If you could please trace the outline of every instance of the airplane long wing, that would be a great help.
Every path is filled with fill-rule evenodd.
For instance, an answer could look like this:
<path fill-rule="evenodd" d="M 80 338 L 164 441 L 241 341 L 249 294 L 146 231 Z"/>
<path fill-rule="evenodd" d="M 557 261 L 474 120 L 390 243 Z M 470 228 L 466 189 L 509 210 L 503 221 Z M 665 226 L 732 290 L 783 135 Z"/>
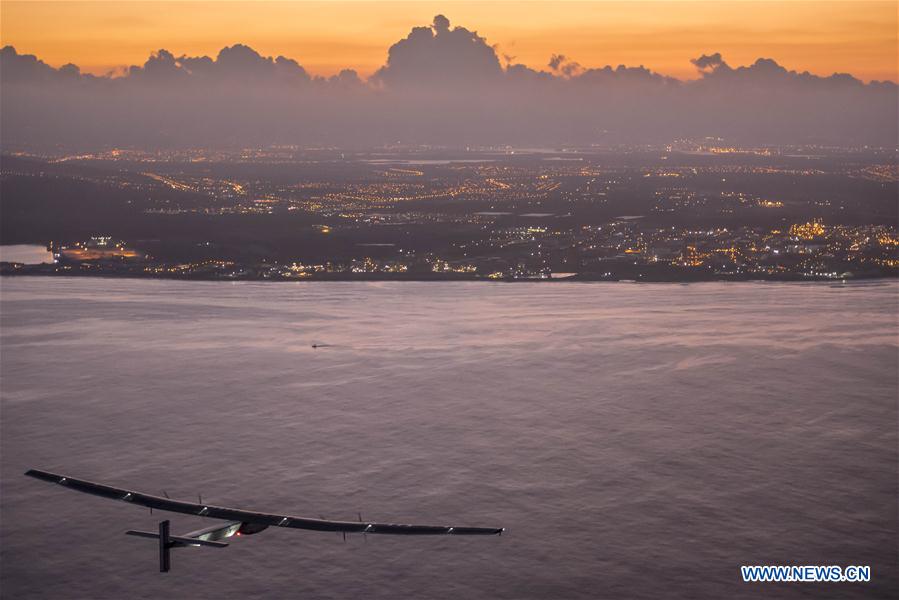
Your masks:
<path fill-rule="evenodd" d="M 81 492 L 159 510 L 262 525 L 331 532 L 408 535 L 497 535 L 503 532 L 503 528 L 435 526 L 325 520 L 258 512 L 180 501 L 92 482 L 35 469 L 30 469 L 25 475 L 56 484 Z"/>

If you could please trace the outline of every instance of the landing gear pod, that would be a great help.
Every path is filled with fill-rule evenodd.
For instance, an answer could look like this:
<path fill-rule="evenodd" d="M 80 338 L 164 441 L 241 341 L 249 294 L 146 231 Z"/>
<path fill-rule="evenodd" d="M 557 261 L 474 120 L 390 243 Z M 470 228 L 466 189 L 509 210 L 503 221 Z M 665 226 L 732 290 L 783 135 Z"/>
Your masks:
<path fill-rule="evenodd" d="M 268 525 L 256 523 L 243 522 L 237 532 L 238 535 L 251 535 L 262 531 L 268 528 Z"/>

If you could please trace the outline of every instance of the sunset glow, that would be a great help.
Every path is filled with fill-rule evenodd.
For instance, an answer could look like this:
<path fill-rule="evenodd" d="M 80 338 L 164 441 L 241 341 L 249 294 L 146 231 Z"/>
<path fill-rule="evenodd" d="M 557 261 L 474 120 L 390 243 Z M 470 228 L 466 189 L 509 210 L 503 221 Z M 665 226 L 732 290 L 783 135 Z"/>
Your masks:
<path fill-rule="evenodd" d="M 389 47 L 408 33 L 411 27 L 427 23 L 438 12 L 487 38 L 502 58 L 543 70 L 553 54 L 561 54 L 585 66 L 643 65 L 655 71 L 681 78 L 694 78 L 697 72 L 689 60 L 703 53 L 719 52 L 733 65 L 749 64 L 761 57 L 773 58 L 789 68 L 824 75 L 844 71 L 864 80 L 897 80 L 897 11 L 895 2 L 672 2 L 529 2 L 525 12 L 510 2 L 162 2 L 2 2 L 2 45 L 14 45 L 20 53 L 34 54 L 52 66 L 75 63 L 86 73 L 104 74 L 144 62 L 150 53 L 163 47 L 176 55 L 215 55 L 224 46 L 244 42 L 264 55 L 293 57 L 313 75 L 330 75 L 350 67 L 366 77 L 385 63 Z"/>

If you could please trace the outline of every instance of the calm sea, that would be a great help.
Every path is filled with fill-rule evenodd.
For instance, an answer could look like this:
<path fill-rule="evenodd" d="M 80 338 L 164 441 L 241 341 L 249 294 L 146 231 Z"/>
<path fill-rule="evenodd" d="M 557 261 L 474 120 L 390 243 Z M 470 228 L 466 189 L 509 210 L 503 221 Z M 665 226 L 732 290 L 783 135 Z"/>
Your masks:
<path fill-rule="evenodd" d="M 3 598 L 748 598 L 895 597 L 899 586 L 897 547 L 897 391 L 899 384 L 899 282 L 859 285 L 735 283 L 692 284 L 214 283 L 103 279 L 7 278 L 0 280 L 2 504 L 0 586 Z M 154 542 L 122 535 L 129 528 L 155 528 L 160 513 L 80 494 L 21 476 L 30 466 L 184 499 L 288 514 L 413 523 L 507 527 L 506 535 L 496 538 L 355 536 L 274 529 L 235 540 L 228 549 L 177 549 L 171 574 L 159 575 Z M 873 582 L 866 584 L 743 584 L 738 567 L 746 564 L 871 565 Z M 173 529 L 180 533 L 203 525 L 201 519 L 174 515 Z"/>
<path fill-rule="evenodd" d="M 32 244 L 26 244 L 24 245 L 0 245 L 0 262 L 14 262 L 26 264 L 53 263 L 53 255 L 45 246 Z"/>

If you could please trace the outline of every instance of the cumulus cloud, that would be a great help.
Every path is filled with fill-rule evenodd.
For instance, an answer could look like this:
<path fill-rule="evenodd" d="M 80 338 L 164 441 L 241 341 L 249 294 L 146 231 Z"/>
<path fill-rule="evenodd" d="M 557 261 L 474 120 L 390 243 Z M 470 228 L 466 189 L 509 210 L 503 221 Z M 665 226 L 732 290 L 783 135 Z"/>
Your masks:
<path fill-rule="evenodd" d="M 164 48 L 154 52 L 142 66 L 133 66 L 128 69 L 128 75 L 138 80 L 149 81 L 161 84 L 170 83 L 207 83 L 216 81 L 230 83 L 242 82 L 247 83 L 298 83 L 307 82 L 310 78 L 305 69 L 292 59 L 281 56 L 275 58 L 262 56 L 253 49 L 243 44 L 222 48 L 215 59 L 206 56 L 194 57 L 184 56 L 176 57 Z"/>
<path fill-rule="evenodd" d="M 378 71 L 374 77 L 388 86 L 435 86 L 443 88 L 458 85 L 482 84 L 499 80 L 502 76 L 503 70 L 494 48 L 475 32 L 459 26 L 451 29 L 449 20 L 444 15 L 437 15 L 430 27 L 415 27 L 405 39 L 391 46 L 388 52 L 387 64 Z"/>
<path fill-rule="evenodd" d="M 565 56 L 561 54 L 553 54 L 548 64 L 548 65 L 553 71 L 557 71 L 563 63 L 567 60 Z"/>
<path fill-rule="evenodd" d="M 57 71 L 33 55 L 19 55 L 12 46 L 5 46 L 0 51 L 0 63 L 2 82 L 11 84 L 20 83 L 36 83 L 53 79 L 58 75 Z"/>
<path fill-rule="evenodd" d="M 717 52 L 708 56 L 704 54 L 697 58 L 691 59 L 691 63 L 695 65 L 702 72 L 707 73 L 723 67 L 725 69 L 729 70 L 729 68 L 723 60 L 720 53 Z"/>
<path fill-rule="evenodd" d="M 559 54 L 553 54 L 550 59 L 548 65 L 552 71 L 565 77 L 571 77 L 584 71 L 580 64 L 569 59 L 565 55 Z"/>
<path fill-rule="evenodd" d="M 540 144 L 665 141 L 682 136 L 723 136 L 735 142 L 770 143 L 858 143 L 896 145 L 897 85 L 889 82 L 866 84 L 845 73 L 824 77 L 790 70 L 767 57 L 746 66 L 730 66 L 719 53 L 704 54 L 691 61 L 702 74 L 697 80 L 678 80 L 636 65 L 585 67 L 564 54 L 553 54 L 545 70 L 537 70 L 504 58 L 480 35 L 438 14 L 429 26 L 415 27 L 389 49 L 386 64 L 366 81 L 349 69 L 329 78 L 311 77 L 298 61 L 283 56 L 268 57 L 241 43 L 224 48 L 214 57 L 177 55 L 161 48 L 143 63 L 114 76 L 83 75 L 74 64 L 55 69 L 34 56 L 19 54 L 10 45 L 0 50 L 0 143 L 5 148 L 25 146 L 199 146 L 269 144 L 273 143 L 363 145 L 398 141 L 446 145 L 525 143 Z"/>
<path fill-rule="evenodd" d="M 437 34 L 449 33 L 450 28 L 450 20 L 441 14 L 434 17 L 432 27 Z"/>

